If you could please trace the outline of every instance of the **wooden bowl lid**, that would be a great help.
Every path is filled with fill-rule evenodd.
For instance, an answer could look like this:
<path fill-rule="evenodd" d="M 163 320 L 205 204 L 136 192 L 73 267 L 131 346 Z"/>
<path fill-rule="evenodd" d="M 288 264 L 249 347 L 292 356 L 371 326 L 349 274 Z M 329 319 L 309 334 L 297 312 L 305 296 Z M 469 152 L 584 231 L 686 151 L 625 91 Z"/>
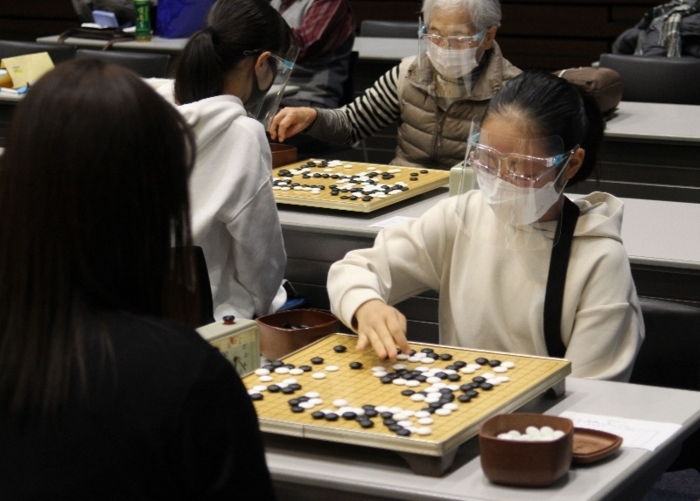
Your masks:
<path fill-rule="evenodd" d="M 602 431 L 577 427 L 574 429 L 573 444 L 573 463 L 578 464 L 590 464 L 601 460 L 609 456 L 621 447 L 623 439 L 619 436 Z"/>

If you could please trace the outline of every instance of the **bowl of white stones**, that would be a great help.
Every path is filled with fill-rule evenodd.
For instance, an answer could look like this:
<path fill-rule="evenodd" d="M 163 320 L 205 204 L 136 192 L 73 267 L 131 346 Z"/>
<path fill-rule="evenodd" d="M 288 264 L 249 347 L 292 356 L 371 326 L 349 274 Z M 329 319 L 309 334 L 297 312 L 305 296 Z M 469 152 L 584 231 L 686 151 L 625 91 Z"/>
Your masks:
<path fill-rule="evenodd" d="M 555 416 L 523 413 L 495 415 L 483 423 L 479 432 L 480 453 L 482 469 L 489 480 L 497 484 L 536 487 L 543 487 L 553 484 L 567 473 L 572 461 L 574 426 L 571 420 Z"/>

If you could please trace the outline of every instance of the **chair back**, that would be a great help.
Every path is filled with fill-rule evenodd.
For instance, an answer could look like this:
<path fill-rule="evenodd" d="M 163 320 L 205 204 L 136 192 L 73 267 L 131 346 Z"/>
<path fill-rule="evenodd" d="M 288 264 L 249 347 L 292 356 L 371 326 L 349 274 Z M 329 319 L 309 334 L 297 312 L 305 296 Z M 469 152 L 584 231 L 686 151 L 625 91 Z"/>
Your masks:
<path fill-rule="evenodd" d="M 95 50 L 79 49 L 76 53 L 75 58 L 89 58 L 102 60 L 106 63 L 118 65 L 129 69 L 143 78 L 166 78 L 168 75 L 168 68 L 170 60 L 170 55 L 166 54 L 143 53 L 139 52 L 117 51 L 101 51 Z"/>
<path fill-rule="evenodd" d="M 355 75 L 357 63 L 359 56 L 359 52 L 353 50 L 350 54 L 348 70 L 348 76 L 343 84 L 343 88 L 341 100 L 339 104 L 341 106 L 348 104 L 354 100 Z"/>
<path fill-rule="evenodd" d="M 365 20 L 361 22 L 360 37 L 402 38 L 409 38 L 418 39 L 419 22 L 415 21 L 395 21 L 373 20 Z"/>
<path fill-rule="evenodd" d="M 610 54 L 602 54 L 600 58 L 600 66 L 612 69 L 621 75 L 623 82 L 623 92 L 622 99 L 626 101 L 700 105 L 700 58 L 690 57 L 671 58 L 665 57 L 641 56 Z"/>
<path fill-rule="evenodd" d="M 635 364 L 630 381 L 632 383 L 698 391 L 700 387 L 700 307 L 670 301 L 641 297 L 640 302 L 644 319 L 646 335 Z"/>
<path fill-rule="evenodd" d="M 55 66 L 64 61 L 69 60 L 75 57 L 77 47 L 72 45 L 57 44 L 49 43 L 42 43 L 26 41 L 16 41 L 0 40 L 0 59 L 17 56 L 43 52 L 48 52 Z"/>

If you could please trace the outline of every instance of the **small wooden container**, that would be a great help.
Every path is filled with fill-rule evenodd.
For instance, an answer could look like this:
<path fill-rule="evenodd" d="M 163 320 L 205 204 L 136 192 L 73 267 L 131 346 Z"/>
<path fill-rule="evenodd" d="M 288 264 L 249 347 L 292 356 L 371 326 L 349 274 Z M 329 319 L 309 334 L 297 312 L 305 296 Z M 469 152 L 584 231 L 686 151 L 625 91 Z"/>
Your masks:
<path fill-rule="evenodd" d="M 338 332 L 340 325 L 338 318 L 331 314 L 321 311 L 309 309 L 299 309 L 276 313 L 260 317 L 256 320 L 258 324 L 260 335 L 260 348 L 262 355 L 271 361 L 276 360 L 313 342 L 329 334 Z M 285 328 L 284 325 L 291 325 L 295 326 L 304 325 L 309 327 L 303 328 Z"/>
<path fill-rule="evenodd" d="M 484 474 L 494 483 L 517 486 L 540 487 L 551 485 L 567 473 L 572 461 L 574 426 L 571 420 L 559 417 L 539 414 L 514 413 L 494 416 L 482 424 L 479 434 L 481 463 Z M 516 430 L 524 434 L 528 426 L 542 427 L 547 426 L 564 432 L 563 437 L 550 441 L 522 441 L 497 439 L 498 434 Z"/>
<path fill-rule="evenodd" d="M 276 168 L 293 163 L 297 161 L 297 147 L 292 146 L 281 143 L 270 143 L 270 146 L 272 154 L 272 168 Z"/>

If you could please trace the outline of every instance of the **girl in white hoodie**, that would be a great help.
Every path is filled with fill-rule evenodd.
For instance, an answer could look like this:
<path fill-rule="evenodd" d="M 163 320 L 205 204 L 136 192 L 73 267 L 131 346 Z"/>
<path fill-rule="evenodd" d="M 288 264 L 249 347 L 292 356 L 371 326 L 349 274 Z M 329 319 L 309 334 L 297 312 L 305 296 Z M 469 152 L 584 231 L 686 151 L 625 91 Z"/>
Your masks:
<path fill-rule="evenodd" d="M 179 109 L 193 129 L 197 144 L 197 160 L 190 181 L 193 241 L 204 249 L 214 301 L 214 315 L 217 320 L 229 315 L 251 318 L 276 311 L 286 301 L 286 293 L 281 286 L 286 263 L 282 233 L 271 185 L 271 154 L 263 125 L 248 115 L 246 109 L 253 109 L 264 97 L 274 80 L 280 56 L 286 54 L 292 39 L 291 31 L 279 13 L 264 0 L 218 0 L 210 10 L 205 28 L 192 36 L 183 50 L 174 85 L 159 88 L 161 95 L 179 105 Z"/>
<path fill-rule="evenodd" d="M 440 341 L 444 344 L 499 351 L 565 357 L 572 362 L 572 376 L 628 381 L 645 330 L 627 256 L 620 238 L 622 203 L 609 194 L 592 193 L 570 203 L 562 193 L 564 187 L 586 179 L 594 169 L 604 127 L 597 105 L 585 92 L 562 79 L 546 73 L 527 72 L 511 80 L 491 101 L 481 122 L 473 126 L 465 161 L 475 171 L 481 190 L 470 191 L 437 204 L 423 216 L 402 226 L 387 228 L 378 235 L 373 248 L 353 251 L 331 267 L 327 284 L 333 312 L 358 333 L 358 350 L 371 344 L 380 357 L 395 358 L 397 345 L 406 351 L 406 318 L 391 305 L 429 289 L 439 292 Z"/>

